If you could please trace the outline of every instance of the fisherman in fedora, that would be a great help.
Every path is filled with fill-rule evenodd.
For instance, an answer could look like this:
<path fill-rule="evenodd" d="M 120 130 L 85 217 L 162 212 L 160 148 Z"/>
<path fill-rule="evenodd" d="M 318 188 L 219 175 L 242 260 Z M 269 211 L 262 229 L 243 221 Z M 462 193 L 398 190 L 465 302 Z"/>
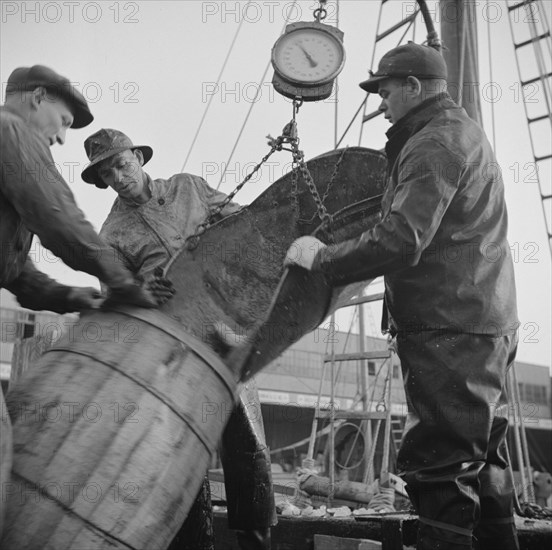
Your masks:
<path fill-rule="evenodd" d="M 359 86 L 368 92 L 380 94 L 380 109 L 392 125 L 387 133 L 388 183 L 382 202 L 382 220 L 356 239 L 327 246 L 313 237 L 301 237 L 290 246 L 285 264 L 324 273 L 335 286 L 385 276 L 384 329 L 395 337 L 403 375 L 409 411 L 397 462 L 419 520 L 417 549 L 422 550 L 460 550 L 477 549 L 514 550 L 519 548 L 513 514 L 514 493 L 506 444 L 507 421 L 504 387 L 507 373 L 516 356 L 518 324 L 513 264 L 507 239 L 507 218 L 503 182 L 495 155 L 482 129 L 447 94 L 447 67 L 439 52 L 431 47 L 410 43 L 388 51 L 380 61 L 377 72 Z"/>
<path fill-rule="evenodd" d="M 101 189 L 111 188 L 118 194 L 99 234 L 111 245 L 140 282 L 146 283 L 151 288 L 159 302 L 170 299 L 174 291 L 169 282 L 158 274 L 183 247 L 187 238 L 195 234 L 196 230 L 226 198 L 225 194 L 211 188 L 203 178 L 189 174 L 177 174 L 168 179 L 154 179 L 142 169 L 154 154 L 150 146 L 136 145 L 122 132 L 112 129 L 101 129 L 86 139 L 84 146 L 90 163 L 82 173 L 83 180 Z M 258 391 L 249 382 L 231 416 L 222 438 L 221 455 L 224 470 L 229 522 L 230 528 L 237 531 L 237 539 L 242 550 L 268 550 L 270 546 L 270 526 L 275 523 L 275 518 L 270 466 L 270 457 L 264 436 Z M 212 547 L 212 535 L 199 532 L 202 523 L 206 530 L 212 521 L 198 521 L 191 511 L 185 524 L 187 548 L 206 550 Z M 238 211 L 242 207 L 230 201 L 221 212 L 222 217 Z M 208 483 L 204 483 L 203 491 L 197 498 L 209 504 Z"/>
<path fill-rule="evenodd" d="M 16 68 L 7 79 L 5 105 L 0 108 L 1 139 L 0 150 L 1 171 L 0 182 L 0 280 L 1 286 L 14 293 L 22 306 L 36 310 L 48 310 L 63 313 L 99 306 L 102 297 L 96 289 L 73 287 L 60 284 L 37 270 L 28 254 L 34 234 L 38 236 L 42 244 L 72 268 L 93 275 L 105 284 L 113 300 L 149 307 L 156 305 L 151 295 L 136 285 L 131 273 L 120 265 L 112 251 L 99 237 L 76 204 L 70 189 L 56 168 L 50 149 L 53 144 L 64 144 L 67 128 L 84 128 L 94 120 L 86 100 L 71 84 L 68 79 L 42 65 Z"/>

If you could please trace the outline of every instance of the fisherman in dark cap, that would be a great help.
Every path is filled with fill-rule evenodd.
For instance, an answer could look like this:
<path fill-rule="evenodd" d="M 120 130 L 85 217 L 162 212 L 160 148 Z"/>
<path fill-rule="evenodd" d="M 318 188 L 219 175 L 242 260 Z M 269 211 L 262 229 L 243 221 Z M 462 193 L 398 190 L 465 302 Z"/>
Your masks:
<path fill-rule="evenodd" d="M 414 507 L 419 516 L 418 550 L 465 550 L 472 549 L 514 550 L 519 548 L 513 515 L 514 493 L 506 445 L 505 380 L 516 353 L 518 324 L 513 265 L 507 235 L 507 217 L 502 177 L 494 153 L 482 129 L 451 98 L 446 90 L 447 67 L 439 52 L 430 47 L 409 43 L 387 52 L 381 60 L 377 72 L 360 85 L 365 91 L 381 95 L 380 109 L 392 125 L 387 134 L 388 180 L 382 203 L 382 220 L 356 239 L 327 246 L 312 237 L 301 237 L 290 246 L 285 264 L 325 273 L 335 286 L 385 276 L 384 330 L 394 335 L 403 373 L 409 411 L 397 463 Z"/>
<path fill-rule="evenodd" d="M 56 167 L 49 148 L 56 143 L 64 144 L 67 129 L 86 127 L 94 119 L 85 99 L 67 79 L 46 66 L 36 65 L 29 68 L 23 67 L 14 70 L 8 79 L 4 106 L 0 108 L 0 154 L 1 168 L 0 191 L 0 286 L 14 293 L 22 306 L 37 310 L 49 310 L 61 313 L 96 307 L 101 303 L 99 292 L 93 288 L 72 287 L 60 284 L 37 270 L 28 255 L 33 235 L 38 235 L 42 244 L 72 268 L 95 276 L 106 285 L 113 300 L 153 308 L 156 304 L 150 293 L 140 288 L 109 247 L 101 240 L 76 204 L 72 193 Z"/>
<path fill-rule="evenodd" d="M 195 234 L 196 230 L 227 197 L 222 193 L 211 188 L 203 178 L 189 174 L 177 174 L 167 179 L 152 179 L 142 168 L 151 159 L 153 152 L 148 145 L 136 145 L 122 132 L 112 129 L 102 129 L 85 140 L 85 149 L 90 162 L 81 175 L 83 180 L 101 189 L 112 188 L 118 195 L 99 233 L 116 251 L 140 282 L 149 285 L 159 301 L 170 298 L 173 291 L 168 281 L 157 275 L 183 247 L 187 238 Z M 265 441 L 258 393 L 254 384 L 248 383 L 243 390 L 222 437 L 221 456 L 224 470 L 229 522 L 230 528 L 236 530 L 239 547 L 243 550 L 270 550 L 270 526 L 275 523 L 274 500 L 272 489 L 269 451 Z M 182 538 L 180 547 L 192 550 L 207 550 L 213 548 L 213 539 L 207 532 L 212 521 L 210 506 L 199 506 L 200 502 L 209 503 L 208 483 L 206 483 L 180 533 Z M 241 207 L 230 201 L 219 214 L 223 217 L 238 211 Z"/>

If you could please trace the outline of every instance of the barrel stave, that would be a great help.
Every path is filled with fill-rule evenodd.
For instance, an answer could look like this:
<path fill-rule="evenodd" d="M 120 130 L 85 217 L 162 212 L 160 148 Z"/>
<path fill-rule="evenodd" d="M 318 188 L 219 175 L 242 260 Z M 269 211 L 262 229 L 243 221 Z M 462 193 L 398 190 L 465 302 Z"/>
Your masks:
<path fill-rule="evenodd" d="M 215 366 L 205 360 L 215 357 L 183 333 L 181 340 L 174 336 L 183 330 L 158 312 L 146 314 L 147 320 L 130 318 L 140 336 L 133 341 L 91 341 L 86 323 L 98 323 L 109 327 L 117 319 L 121 320 L 121 313 L 98 312 L 83 317 L 74 332 L 45 354 L 27 375 L 18 382 L 8 396 L 11 410 L 17 411 L 14 424 L 14 487 L 8 503 L 8 533 L 1 544 L 7 550 L 55 548 L 112 548 L 161 549 L 170 543 L 193 502 L 207 466 L 233 406 L 235 382 L 221 370 L 226 367 L 219 361 Z M 53 421 L 40 411 L 65 412 Z M 23 411 L 39 411 L 38 416 Z"/>

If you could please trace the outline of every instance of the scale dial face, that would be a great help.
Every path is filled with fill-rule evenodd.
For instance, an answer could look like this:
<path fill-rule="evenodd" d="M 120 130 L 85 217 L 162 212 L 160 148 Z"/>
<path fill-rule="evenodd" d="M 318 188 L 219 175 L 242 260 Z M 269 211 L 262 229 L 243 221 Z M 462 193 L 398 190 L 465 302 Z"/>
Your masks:
<path fill-rule="evenodd" d="M 342 43 L 330 33 L 316 28 L 301 28 L 283 35 L 279 38 L 274 47 L 272 60 L 275 70 L 285 79 L 289 82 L 306 85 L 314 85 L 328 82 L 334 79 L 342 69 L 344 62 L 344 49 Z"/>

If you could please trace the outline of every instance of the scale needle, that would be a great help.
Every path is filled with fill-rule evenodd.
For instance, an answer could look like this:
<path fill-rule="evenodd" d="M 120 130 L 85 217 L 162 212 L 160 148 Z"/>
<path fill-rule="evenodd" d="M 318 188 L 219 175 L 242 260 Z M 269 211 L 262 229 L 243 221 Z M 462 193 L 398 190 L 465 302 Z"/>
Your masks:
<path fill-rule="evenodd" d="M 300 49 L 302 50 L 306 57 L 309 62 L 310 66 L 313 67 L 313 68 L 317 66 L 318 64 L 313 58 L 311 54 L 300 44 L 299 45 Z"/>

